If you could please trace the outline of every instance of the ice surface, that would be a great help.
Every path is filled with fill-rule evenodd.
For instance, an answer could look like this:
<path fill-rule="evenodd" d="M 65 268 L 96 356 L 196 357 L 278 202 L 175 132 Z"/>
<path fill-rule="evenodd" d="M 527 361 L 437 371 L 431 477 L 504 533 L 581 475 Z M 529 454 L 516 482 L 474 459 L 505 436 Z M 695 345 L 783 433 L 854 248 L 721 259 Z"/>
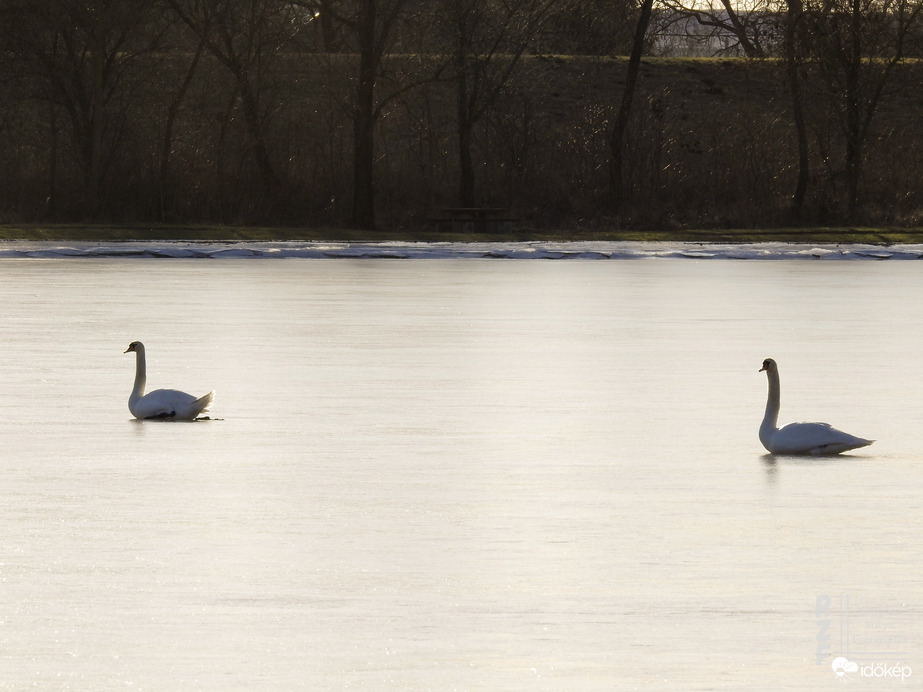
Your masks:
<path fill-rule="evenodd" d="M 394 258 L 398 259 L 457 258 L 608 260 L 613 259 L 659 259 L 810 260 L 879 260 L 920 259 L 923 255 L 923 243 L 885 246 L 865 244 L 830 244 L 754 243 L 596 242 L 490 242 L 464 243 L 439 242 L 421 243 L 393 242 L 236 242 L 201 243 L 161 241 L 137 241 L 105 244 L 91 243 L 63 244 L 51 242 L 29 242 L 12 241 L 0 243 L 0 258 L 146 257 L 169 258 L 308 258 L 312 259 L 339 258 Z"/>
<path fill-rule="evenodd" d="M 923 273 L 909 263 L 674 261 L 599 262 L 138 260 L 138 256 L 204 257 L 214 250 L 242 249 L 272 257 L 295 248 L 362 258 L 371 245 L 135 244 L 112 246 L 109 259 L 94 259 L 74 245 L 57 259 L 0 259 L 0 374 L 0 690 L 263 692 L 283 690 L 582 692 L 704 690 L 911 690 L 915 679 L 861 679 L 861 669 L 884 660 L 923 671 L 923 544 L 920 350 L 923 316 L 907 298 L 923 293 Z M 878 440 L 873 446 L 835 459 L 767 458 L 757 435 L 768 391 L 760 363 L 771 355 L 782 369 L 782 422 L 815 418 Z M 210 423 L 186 425 L 135 421 L 126 407 L 136 365 L 124 347 L 137 338 L 147 343 L 148 386 L 219 392 Z M 548 256 L 592 257 L 603 245 L 541 245 Z M 831 666 L 837 656 L 862 665 L 849 684 Z M 529 256 L 529 245 L 495 244 L 480 250 Z M 373 250 L 389 258 L 410 250 L 392 244 Z M 451 246 L 429 246 L 430 256 L 450 256 Z M 715 247 L 689 246 L 687 251 L 721 256 Z"/>

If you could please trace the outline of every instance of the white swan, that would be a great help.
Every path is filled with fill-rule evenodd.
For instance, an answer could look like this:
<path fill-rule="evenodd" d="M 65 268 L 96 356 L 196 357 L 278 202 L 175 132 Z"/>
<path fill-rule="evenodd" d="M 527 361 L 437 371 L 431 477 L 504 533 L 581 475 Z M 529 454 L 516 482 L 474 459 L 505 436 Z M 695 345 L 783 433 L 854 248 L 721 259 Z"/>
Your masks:
<path fill-rule="evenodd" d="M 863 439 L 838 430 L 825 423 L 792 423 L 780 429 L 776 426 L 780 407 L 780 383 L 777 364 L 773 359 L 768 358 L 763 361 L 761 370 L 767 373 L 769 388 L 765 414 L 759 430 L 759 438 L 764 447 L 772 454 L 792 454 L 831 455 L 872 444 L 873 440 Z"/>
<path fill-rule="evenodd" d="M 208 409 L 212 403 L 215 395 L 214 390 L 199 398 L 178 390 L 160 389 L 144 394 L 146 382 L 146 370 L 145 347 L 140 341 L 133 341 L 123 353 L 136 352 L 136 373 L 133 389 L 129 398 L 129 409 L 133 416 L 139 419 L 193 420 Z"/>

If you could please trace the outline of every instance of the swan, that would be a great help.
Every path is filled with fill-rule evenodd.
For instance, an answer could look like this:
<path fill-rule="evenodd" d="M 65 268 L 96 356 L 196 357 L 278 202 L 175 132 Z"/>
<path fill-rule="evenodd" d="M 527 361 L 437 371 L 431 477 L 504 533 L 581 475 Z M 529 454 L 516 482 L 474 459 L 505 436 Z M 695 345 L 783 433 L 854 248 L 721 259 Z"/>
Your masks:
<path fill-rule="evenodd" d="M 872 444 L 872 440 L 857 437 L 836 429 L 825 423 L 792 423 L 780 429 L 776 426 L 780 407 L 780 383 L 777 363 L 773 359 L 768 358 L 763 361 L 760 372 L 767 372 L 769 389 L 765 414 L 759 430 L 759 438 L 764 447 L 772 454 L 791 454 L 832 455 Z"/>
<path fill-rule="evenodd" d="M 208 409 L 212 403 L 215 395 L 214 390 L 199 398 L 181 391 L 170 389 L 158 389 L 144 394 L 146 382 L 146 370 L 145 347 L 140 341 L 133 341 L 123 353 L 136 352 L 136 372 L 134 384 L 128 403 L 131 414 L 139 419 L 193 420 Z"/>

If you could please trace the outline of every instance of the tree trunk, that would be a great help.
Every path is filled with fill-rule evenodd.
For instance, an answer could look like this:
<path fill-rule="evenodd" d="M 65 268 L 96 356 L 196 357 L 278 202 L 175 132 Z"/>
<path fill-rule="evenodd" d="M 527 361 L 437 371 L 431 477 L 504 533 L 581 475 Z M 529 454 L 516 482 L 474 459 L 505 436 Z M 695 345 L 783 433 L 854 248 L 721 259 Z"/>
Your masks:
<path fill-rule="evenodd" d="M 622 170 L 623 164 L 624 134 L 627 126 L 639 74 L 645 39 L 652 12 L 653 0 L 643 0 L 629 60 L 625 86 L 620 107 L 617 114 L 610 141 L 610 202 L 613 209 L 617 211 L 623 207 L 625 195 Z"/>
<path fill-rule="evenodd" d="M 58 137 L 57 106 L 53 103 L 49 102 L 49 122 L 50 126 L 49 139 L 48 181 L 47 210 L 52 219 L 57 217 L 58 207 L 58 194 L 57 190 L 58 172 Z"/>
<path fill-rule="evenodd" d="M 336 37 L 333 14 L 325 4 L 320 10 L 319 23 L 324 51 L 328 53 L 335 53 L 339 51 L 339 46 Z"/>
<path fill-rule="evenodd" d="M 358 16 L 357 31 L 359 41 L 360 57 L 359 74 L 354 115 L 354 148 L 352 221 L 356 226 L 371 230 L 375 228 L 374 188 L 374 135 L 375 113 L 375 84 L 379 61 L 375 39 L 376 7 L 375 0 L 362 0 Z"/>
<path fill-rule="evenodd" d="M 92 83 L 86 113 L 86 126 L 84 134 L 84 156 L 86 195 L 86 209 L 92 218 L 96 218 L 100 213 L 102 202 L 103 154 L 104 116 L 104 75 L 105 47 L 102 42 L 96 42 L 91 48 L 91 77 Z"/>
<path fill-rule="evenodd" d="M 251 85 L 249 77 L 246 71 L 242 71 L 238 76 L 241 103 L 250 136 L 254 156 L 260 176 L 261 190 L 264 194 L 269 194 L 278 188 L 280 181 L 274 169 L 264 136 L 260 111 L 259 100 Z"/>
<path fill-rule="evenodd" d="M 176 120 L 180 106 L 190 86 L 195 73 L 205 45 L 205 38 L 203 34 L 200 40 L 184 79 L 177 93 L 169 106 L 161 146 L 159 181 L 159 217 L 161 221 L 166 220 L 167 214 L 167 186 L 169 174 L 169 166 L 173 143 L 173 138 Z"/>
<path fill-rule="evenodd" d="M 469 207 L 474 206 L 475 195 L 474 188 L 474 170 L 471 151 L 471 138 L 473 124 L 470 117 L 467 66 L 462 46 L 457 57 L 457 114 L 459 173 L 458 204 L 462 207 Z"/>
<path fill-rule="evenodd" d="M 847 206 L 848 222 L 854 222 L 857 211 L 862 158 L 862 141 L 859 84 L 861 60 L 862 0 L 853 0 L 851 8 L 849 65 L 846 74 L 846 107 L 847 111 L 846 156 L 845 164 L 847 177 Z"/>
<path fill-rule="evenodd" d="M 764 53 L 760 46 L 756 45 L 752 42 L 747 34 L 746 28 L 740 20 L 739 16 L 731 4 L 729 0 L 720 0 L 724 8 L 734 33 L 738 40 L 747 58 L 761 58 L 765 57 Z"/>
<path fill-rule="evenodd" d="M 792 198 L 791 211 L 793 217 L 798 221 L 802 217 L 809 177 L 809 158 L 807 126 L 801 82 L 799 53 L 800 27 L 804 14 L 802 0 L 788 0 L 788 13 L 785 40 L 785 49 L 786 71 L 792 99 L 793 118 L 796 132 L 798 155 L 798 170 L 795 190 Z"/>

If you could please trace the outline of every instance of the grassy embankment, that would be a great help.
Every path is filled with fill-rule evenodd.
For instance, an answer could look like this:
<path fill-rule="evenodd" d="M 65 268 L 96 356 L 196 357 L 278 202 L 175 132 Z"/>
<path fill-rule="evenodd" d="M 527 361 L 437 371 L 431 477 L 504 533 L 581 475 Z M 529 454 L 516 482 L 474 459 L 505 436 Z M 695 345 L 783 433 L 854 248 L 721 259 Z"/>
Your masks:
<path fill-rule="evenodd" d="M 369 242 L 400 241 L 406 242 L 571 241 L 652 241 L 721 242 L 866 243 L 884 245 L 907 243 L 923 243 L 923 228 L 789 228 L 757 230 L 749 229 L 642 231 L 621 230 L 617 231 L 593 230 L 557 231 L 520 229 L 505 233 L 485 233 L 469 234 L 438 232 L 433 229 L 392 229 L 376 231 L 355 230 L 342 228 L 301 228 L 198 225 L 193 226 L 145 225 L 92 225 L 60 224 L 56 225 L 0 225 L 0 241 L 109 242 L 151 240 L 167 240 L 191 242 L 244 241 L 308 241 Z"/>

